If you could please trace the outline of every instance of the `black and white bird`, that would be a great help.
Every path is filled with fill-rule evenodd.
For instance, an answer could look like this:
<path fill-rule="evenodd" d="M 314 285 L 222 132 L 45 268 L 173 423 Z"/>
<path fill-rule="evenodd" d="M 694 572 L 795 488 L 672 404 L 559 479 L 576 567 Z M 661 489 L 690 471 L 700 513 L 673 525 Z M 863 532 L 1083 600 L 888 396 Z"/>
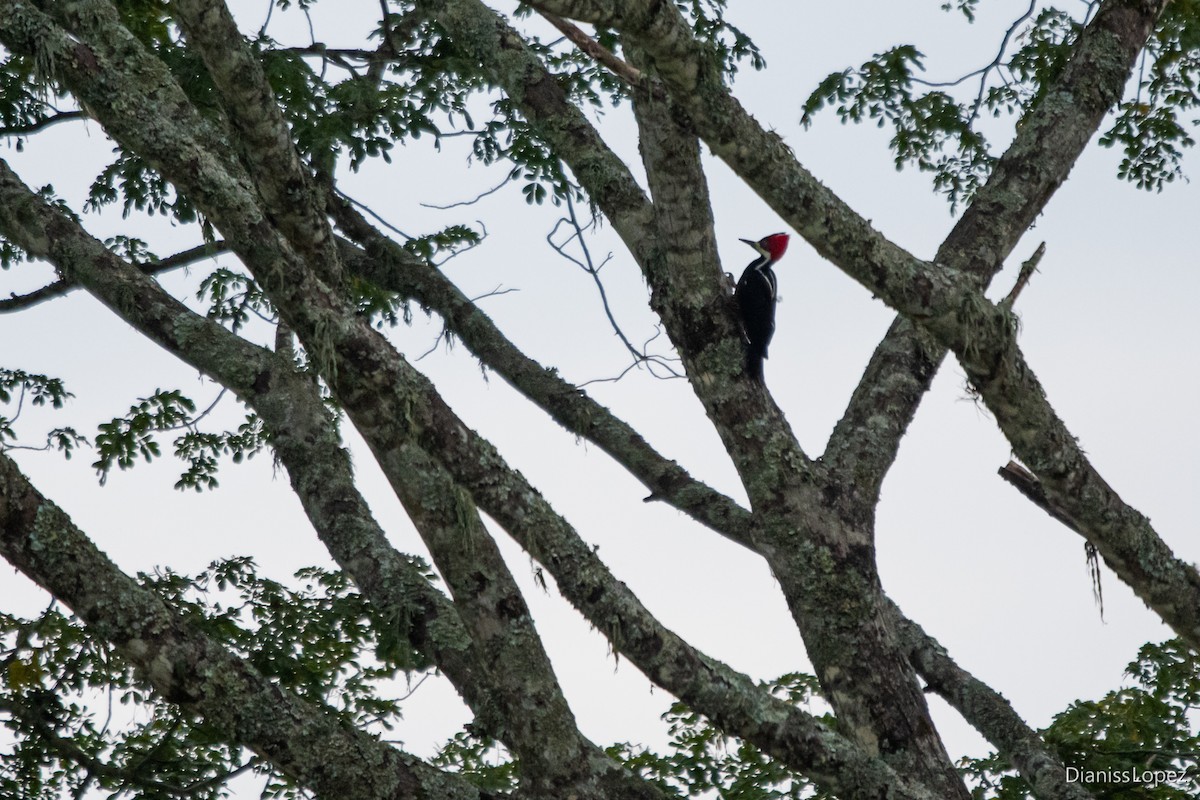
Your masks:
<path fill-rule="evenodd" d="M 768 357 L 768 347 L 775 330 L 775 312 L 777 300 L 777 280 L 772 266 L 785 254 L 789 241 L 789 235 L 782 233 L 775 233 L 756 241 L 740 239 L 755 249 L 759 255 L 744 271 L 737 283 L 734 294 L 737 301 L 747 345 L 746 370 L 751 378 L 763 382 L 763 360 Z"/>

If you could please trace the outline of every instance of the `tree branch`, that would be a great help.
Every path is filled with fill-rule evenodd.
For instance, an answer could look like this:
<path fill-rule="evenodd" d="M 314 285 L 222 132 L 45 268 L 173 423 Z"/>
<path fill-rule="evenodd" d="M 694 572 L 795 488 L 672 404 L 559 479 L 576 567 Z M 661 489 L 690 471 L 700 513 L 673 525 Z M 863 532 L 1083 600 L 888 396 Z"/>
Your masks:
<path fill-rule="evenodd" d="M 185 267 L 207 258 L 213 258 L 228 251 L 223 240 L 208 244 L 199 245 L 163 259 L 136 265 L 145 275 L 154 276 L 181 267 Z M 62 296 L 79 287 L 75 280 L 61 279 L 36 290 L 22 295 L 13 295 L 8 299 L 0 300 L 0 313 L 7 313 L 23 309 Z"/>
<path fill-rule="evenodd" d="M 1087 25 L 1063 71 L 1044 89 L 1045 100 L 1028 111 L 1017 126 L 1015 138 L 939 250 L 934 260 L 976 277 L 979 286 L 986 286 L 1070 171 L 1107 112 L 1120 97 L 1135 62 L 1164 3 L 1110 2 Z M 894 460 L 898 446 L 946 351 L 907 321 L 897 319 L 874 355 L 827 447 L 826 460 L 840 475 L 853 475 L 860 504 L 874 506 L 885 473 Z"/>
<path fill-rule="evenodd" d="M 1027 261 L 1023 262 L 1013 287 L 1005 298 L 1000 302 L 1000 306 L 1005 309 L 1011 310 L 1019 296 L 1031 279 L 1046 251 L 1046 245 L 1043 241 Z"/>
<path fill-rule="evenodd" d="M 39 494 L 6 456 L 0 453 L 0 555 L 68 606 L 100 636 L 110 641 L 163 698 L 199 712 L 215 728 L 267 757 L 284 773 L 321 795 L 353 800 L 398 800 L 405 797 L 491 798 L 458 776 L 445 773 L 338 720 L 337 716 L 285 692 L 242 659 L 190 626 L 153 594 L 123 573 L 72 524 L 66 514 Z"/>
<path fill-rule="evenodd" d="M 288 352 L 269 353 L 188 310 L 82 230 L 79 225 L 41 201 L 0 160 L 0 228 L 37 255 L 48 258 L 107 304 L 125 303 L 120 315 L 172 352 L 234 390 L 260 414 L 272 435 L 272 444 L 320 538 L 374 606 L 443 670 L 476 714 L 481 730 L 493 732 L 521 759 L 523 774 L 532 777 L 537 790 L 591 797 L 580 785 L 601 778 L 623 784 L 625 795 L 657 797 L 579 734 L 514 581 L 470 502 L 429 458 L 409 445 L 400 449 L 392 484 L 455 595 L 455 605 L 470 627 L 464 630 L 457 613 L 408 560 L 392 549 L 354 484 L 351 465 L 314 382 L 290 368 Z M 553 791 L 538 784 L 553 781 Z"/>
<path fill-rule="evenodd" d="M 88 118 L 84 111 L 66 111 L 54 114 L 32 123 L 0 128 L 0 136 L 24 136 L 38 132 L 61 123 Z"/>
<path fill-rule="evenodd" d="M 593 38 L 571 23 L 552 13 L 540 11 L 541 16 L 562 33 L 582 52 L 586 54 L 631 85 L 643 84 L 643 75 L 641 71 L 619 58 L 602 46 Z"/>
<path fill-rule="evenodd" d="M 475 680 L 486 687 L 487 704 L 476 708 L 476 723 L 482 730 L 495 731 L 519 760 L 522 789 L 532 797 L 576 797 L 582 800 L 604 800 L 615 795 L 632 800 L 662 800 L 664 794 L 616 762 L 580 733 L 532 620 L 530 612 L 490 533 L 486 529 L 470 496 L 457 485 L 444 468 L 411 442 L 392 448 L 383 463 L 391 485 L 423 538 L 480 653 L 486 654 Z"/>
<path fill-rule="evenodd" d="M 305 169 L 293 144 L 290 131 L 264 73 L 259 57 L 248 46 L 223 0 L 178 0 L 172 4 L 186 35 L 202 58 L 217 89 L 222 105 L 239 139 L 240 148 L 268 216 L 318 275 L 331 284 L 338 284 L 341 271 L 333 235 L 321 202 L 323 195 L 314 190 L 313 179 Z"/>

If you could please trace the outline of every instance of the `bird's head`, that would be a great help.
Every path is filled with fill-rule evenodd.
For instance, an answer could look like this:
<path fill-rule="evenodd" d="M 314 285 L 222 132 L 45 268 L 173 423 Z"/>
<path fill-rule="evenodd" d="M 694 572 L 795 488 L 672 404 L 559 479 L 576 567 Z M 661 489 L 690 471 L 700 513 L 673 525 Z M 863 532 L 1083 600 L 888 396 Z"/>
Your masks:
<path fill-rule="evenodd" d="M 742 239 L 740 240 L 749 245 L 762 255 L 774 262 L 779 260 L 785 254 L 789 241 L 789 235 L 781 232 L 767 236 L 757 241 Z"/>

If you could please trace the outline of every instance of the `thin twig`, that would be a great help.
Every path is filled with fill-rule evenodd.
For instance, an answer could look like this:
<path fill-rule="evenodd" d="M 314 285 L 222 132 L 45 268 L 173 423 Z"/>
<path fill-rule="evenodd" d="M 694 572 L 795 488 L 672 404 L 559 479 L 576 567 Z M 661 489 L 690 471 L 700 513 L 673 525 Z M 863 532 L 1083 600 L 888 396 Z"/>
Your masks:
<path fill-rule="evenodd" d="M 508 184 L 514 178 L 510 172 L 500 183 L 493 187 L 482 192 L 470 200 L 460 201 L 445 205 L 441 205 L 430 203 L 420 203 L 422 207 L 438 210 L 446 210 L 459 207 L 472 205 L 493 194 Z M 474 133 L 472 132 L 463 132 L 466 133 Z"/>
<path fill-rule="evenodd" d="M 334 188 L 333 190 L 337 195 L 366 213 L 386 228 L 410 241 L 416 238 L 404 232 L 390 223 L 368 206 L 347 194 L 340 189 Z"/>
<path fill-rule="evenodd" d="M 60 123 L 86 118 L 88 116 L 82 111 L 66 111 L 45 118 L 36 122 L 25 125 L 14 126 L 0 129 L 0 136 L 22 136 L 35 133 Z"/>
<path fill-rule="evenodd" d="M 202 244 L 160 260 L 136 265 L 145 275 L 155 276 L 174 269 L 188 266 L 206 258 L 213 258 L 229 251 L 224 241 L 217 241 L 210 244 Z M 24 295 L 11 294 L 9 298 L 0 300 L 0 313 L 6 313 L 29 307 L 66 294 L 79 287 L 75 281 L 68 279 L 61 279 Z"/>
<path fill-rule="evenodd" d="M 912 82 L 932 88 L 942 88 L 958 86 L 972 77 L 980 76 L 979 87 L 968 122 L 968 127 L 975 121 L 982 107 L 989 74 L 995 69 L 1007 86 L 1008 83 L 1000 69 L 1010 41 L 1020 25 L 1031 17 L 1036 8 L 1037 0 L 1031 0 L 1029 5 L 1025 12 L 1010 25 L 1005 34 L 995 57 L 989 64 L 967 73 L 956 80 L 940 82 L 928 81 L 913 77 Z"/>
<path fill-rule="evenodd" d="M 546 236 L 546 240 L 557 253 L 578 266 L 591 276 L 598 290 L 604 312 L 612 328 L 624 346 L 634 359 L 633 367 L 645 364 L 654 377 L 684 377 L 676 369 L 659 357 L 649 355 L 632 344 L 616 320 L 608 299 L 607 293 L 599 272 L 612 258 L 611 254 L 598 265 L 594 261 L 587 246 L 584 226 L 579 222 L 573 202 L 568 194 L 565 200 L 568 216 L 560 219 Z M 573 232 L 563 243 L 557 243 L 554 239 L 558 229 L 564 224 L 571 226 Z M 570 254 L 565 248 L 573 241 L 577 241 L 582 252 L 582 260 Z M 658 366 L 666 370 L 669 375 L 663 376 L 654 371 L 654 366 Z M 629 373 L 627 368 L 613 381 Z M 594 225 L 594 221 L 586 227 Z"/>

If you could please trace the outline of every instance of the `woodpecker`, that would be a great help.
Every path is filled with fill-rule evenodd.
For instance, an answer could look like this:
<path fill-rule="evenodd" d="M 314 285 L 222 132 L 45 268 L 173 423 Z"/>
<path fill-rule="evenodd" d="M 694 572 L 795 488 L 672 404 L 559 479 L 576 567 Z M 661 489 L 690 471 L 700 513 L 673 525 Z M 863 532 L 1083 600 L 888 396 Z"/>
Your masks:
<path fill-rule="evenodd" d="M 759 382 L 763 382 L 763 360 L 768 357 L 768 347 L 775 329 L 775 311 L 777 299 L 777 280 L 772 267 L 785 254 L 789 241 L 789 235 L 779 232 L 756 241 L 740 239 L 755 249 L 759 255 L 743 272 L 736 286 L 734 294 L 739 308 L 742 325 L 747 343 L 746 370 L 749 376 Z"/>

